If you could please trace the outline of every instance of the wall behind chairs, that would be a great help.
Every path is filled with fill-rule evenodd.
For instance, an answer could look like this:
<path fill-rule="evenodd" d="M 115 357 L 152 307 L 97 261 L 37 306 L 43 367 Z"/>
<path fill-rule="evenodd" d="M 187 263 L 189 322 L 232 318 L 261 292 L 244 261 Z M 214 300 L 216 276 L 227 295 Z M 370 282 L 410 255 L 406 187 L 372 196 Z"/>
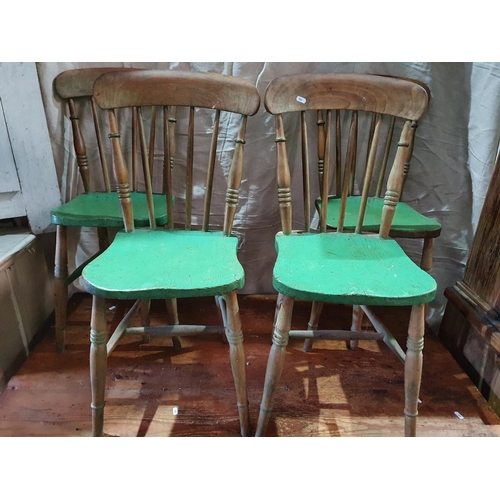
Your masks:
<path fill-rule="evenodd" d="M 418 211 L 439 221 L 443 227 L 441 236 L 435 240 L 433 275 L 438 283 L 438 294 L 430 308 L 429 323 L 437 331 L 446 302 L 442 291 L 462 277 L 467 257 L 493 168 L 500 132 L 500 63 L 316 63 L 312 62 L 282 63 L 237 62 L 229 63 L 143 63 L 124 62 L 120 63 L 38 63 L 38 71 L 56 166 L 63 200 L 68 200 L 83 190 L 79 177 L 73 150 L 69 122 L 64 104 L 53 92 L 53 80 L 61 71 L 82 67 L 112 66 L 214 72 L 242 77 L 255 83 L 262 97 L 269 82 L 277 76 L 301 73 L 369 73 L 390 75 L 417 79 L 428 85 L 432 95 L 428 111 L 419 123 L 411 168 L 403 199 Z M 261 104 L 259 112 L 248 120 L 243 178 L 234 228 L 240 237 L 240 260 L 246 272 L 246 284 L 243 293 L 274 293 L 272 286 L 272 269 L 275 257 L 274 236 L 280 228 L 275 175 L 274 117 L 270 116 Z M 70 272 L 97 250 L 97 239 L 94 230 L 69 228 Z M 219 158 L 221 171 L 227 174 L 238 122 L 222 117 L 219 142 Z M 195 160 L 194 217 L 200 216 L 203 204 L 203 191 L 196 188 L 196 178 L 204 179 L 202 172 L 206 168 L 209 136 L 207 131 L 206 148 L 195 146 Z M 289 161 L 292 173 L 292 182 L 299 197 L 301 166 L 299 135 L 292 137 L 287 129 Z M 185 162 L 186 116 L 180 115 L 178 123 L 178 164 Z M 400 239 L 400 243 L 414 261 L 419 263 L 422 241 Z M 224 191 L 213 196 L 212 211 L 223 216 Z M 316 152 L 311 147 L 312 189 L 317 189 L 317 179 L 314 173 Z M 202 111 L 202 126 L 210 130 L 211 116 Z M 298 202 L 294 206 L 294 219 L 301 222 L 302 206 Z M 176 197 L 181 208 L 183 193 L 177 192 Z M 158 157 L 154 166 L 159 170 L 162 159 Z M 98 162 L 97 154 L 93 154 L 88 160 Z M 89 143 L 88 151 L 97 149 Z"/>

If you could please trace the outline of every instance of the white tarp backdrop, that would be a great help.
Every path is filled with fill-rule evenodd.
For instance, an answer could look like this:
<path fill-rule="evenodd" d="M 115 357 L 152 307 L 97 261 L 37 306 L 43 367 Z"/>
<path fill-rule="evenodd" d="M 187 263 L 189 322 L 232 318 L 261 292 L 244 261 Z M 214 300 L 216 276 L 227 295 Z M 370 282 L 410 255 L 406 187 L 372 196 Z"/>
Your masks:
<path fill-rule="evenodd" d="M 53 79 L 62 71 L 73 68 L 110 66 L 214 72 L 241 77 L 255 83 L 262 97 L 269 82 L 279 75 L 306 73 L 362 73 L 383 74 L 417 79 L 430 86 L 431 98 L 428 111 L 419 123 L 411 168 L 402 199 L 420 212 L 439 221 L 443 227 L 441 236 L 435 240 L 433 275 L 438 284 L 437 297 L 431 305 L 428 321 L 434 329 L 438 327 L 446 302 L 442 291 L 462 277 L 467 257 L 493 168 L 500 132 L 500 63 L 258 63 L 38 63 L 38 70 L 55 161 L 63 200 L 69 200 L 82 190 L 72 143 L 70 126 L 65 105 L 53 91 Z M 267 113 L 262 104 L 258 114 L 248 120 L 243 178 L 234 228 L 240 239 L 239 257 L 246 273 L 246 283 L 242 293 L 274 293 L 272 286 L 272 269 L 275 257 L 274 236 L 280 228 L 275 172 L 274 118 Z M 69 228 L 70 272 L 97 250 L 97 241 L 94 229 Z M 237 128 L 237 120 L 221 120 L 218 161 L 222 172 L 227 174 Z M 301 162 L 298 141 L 287 131 L 290 164 L 294 186 L 300 191 Z M 202 179 L 206 164 L 206 145 L 195 145 L 195 179 Z M 181 116 L 178 122 L 178 166 L 185 162 L 185 117 Z M 419 263 L 422 241 L 400 239 L 400 243 L 414 261 Z M 216 182 L 212 207 L 213 213 L 222 217 L 225 193 Z M 201 214 L 204 190 L 194 185 L 194 218 Z M 178 210 L 183 207 L 183 192 L 174 186 Z M 294 219 L 301 221 L 302 208 L 300 202 L 294 205 Z M 211 118 L 202 114 L 202 125 L 210 134 Z M 316 175 L 311 174 L 312 189 L 317 189 Z M 89 141 L 89 152 L 97 148 Z M 98 161 L 96 156 L 89 156 L 90 161 Z M 154 158 L 160 166 L 162 157 Z M 311 156 L 311 168 L 316 164 Z M 301 224 L 293 224 L 298 230 Z"/>

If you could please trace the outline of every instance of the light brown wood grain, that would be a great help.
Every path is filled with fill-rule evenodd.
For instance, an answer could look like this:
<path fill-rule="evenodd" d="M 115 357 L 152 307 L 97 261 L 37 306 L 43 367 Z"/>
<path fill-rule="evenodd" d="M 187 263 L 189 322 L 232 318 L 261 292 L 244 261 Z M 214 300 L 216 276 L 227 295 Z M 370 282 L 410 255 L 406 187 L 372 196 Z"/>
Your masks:
<path fill-rule="evenodd" d="M 305 112 L 301 112 L 301 149 L 302 163 L 303 185 L 303 197 L 304 219 L 304 230 L 309 232 L 310 222 L 310 177 L 309 158 L 308 141 L 307 126 Z"/>
<path fill-rule="evenodd" d="M 283 120 L 281 115 L 276 115 L 276 140 L 277 162 L 277 174 L 278 192 L 279 206 L 282 226 L 284 234 L 290 234 L 292 230 L 292 216 L 291 193 L 291 179 L 286 148 L 286 140 L 284 130 Z"/>
<path fill-rule="evenodd" d="M 91 191 L 90 181 L 89 164 L 85 141 L 82 133 L 74 100 L 70 98 L 68 102 L 73 133 L 74 148 L 76 154 L 77 162 L 81 178 L 84 186 L 85 192 Z"/>
<path fill-rule="evenodd" d="M 185 215 L 185 228 L 190 230 L 191 226 L 192 207 L 193 187 L 193 178 L 194 144 L 194 125 L 195 111 L 194 107 L 190 107 L 189 114 L 188 136 L 187 147 L 186 174 L 186 191 L 185 198 L 186 202 Z"/>
<path fill-rule="evenodd" d="M 389 237 L 390 229 L 396 208 L 397 204 L 399 200 L 402 188 L 404 173 L 404 166 L 408 153 L 409 143 L 411 132 L 411 122 L 406 120 L 398 144 L 398 148 L 394 162 L 390 172 L 387 184 L 387 190 L 385 196 L 382 217 L 379 234 L 383 238 Z"/>
<path fill-rule="evenodd" d="M 111 192 L 111 187 L 110 183 L 108 167 L 100 128 L 97 108 L 93 97 L 90 99 L 95 132 L 96 135 L 101 166 L 105 188 L 107 192 Z"/>
<path fill-rule="evenodd" d="M 247 123 L 247 117 L 242 115 L 241 119 L 233 157 L 228 177 L 226 195 L 223 232 L 227 237 L 231 234 L 234 217 L 239 197 L 239 192 L 243 170 L 243 156 Z"/>
<path fill-rule="evenodd" d="M 318 167 L 318 176 L 320 193 L 322 193 L 323 185 L 324 160 L 325 146 L 325 123 L 322 110 L 317 110 L 317 125 L 318 129 L 317 134 L 317 145 Z"/>
<path fill-rule="evenodd" d="M 214 121 L 214 128 L 212 134 L 208 165 L 205 197 L 204 204 L 203 231 L 208 231 L 209 227 L 211 204 L 213 185 L 215 164 L 217 149 L 217 145 L 220 122 L 220 110 L 217 110 Z"/>
<path fill-rule="evenodd" d="M 352 114 L 349 135 L 349 139 L 346 158 L 342 188 L 341 204 L 339 211 L 337 231 L 339 232 L 343 232 L 344 226 L 344 222 L 347 204 L 347 198 L 351 184 L 351 179 L 354 175 L 352 170 L 354 166 L 357 131 L 358 114 L 355 110 Z"/>
<path fill-rule="evenodd" d="M 272 114 L 277 114 L 296 111 L 324 109 L 347 109 L 386 114 L 412 120 L 419 120 L 427 108 L 428 95 L 425 89 L 418 83 L 406 80 L 372 75 L 342 74 L 303 74 L 299 75 L 279 77 L 271 82 L 266 90 L 266 94 L 264 102 L 266 109 Z M 297 100 L 298 95 L 302 100 Z"/>
<path fill-rule="evenodd" d="M 172 71 L 143 70 L 139 72 L 118 72 L 101 75 L 94 85 L 94 94 L 97 103 L 101 108 L 106 109 L 134 106 L 162 106 L 168 99 L 169 105 L 217 109 L 247 115 L 254 115 L 259 108 L 260 98 L 256 88 L 252 83 L 241 78 L 211 73 Z"/>
<path fill-rule="evenodd" d="M 321 232 L 326 232 L 327 226 L 328 194 L 329 190 L 331 167 L 331 133 L 332 111 L 327 109 L 326 118 L 326 128 L 325 133 L 326 137 L 325 144 L 325 157 L 323 179 L 323 184 L 321 196 L 322 198 L 322 205 L 320 219 L 320 228 Z"/>
<path fill-rule="evenodd" d="M 54 86 L 57 93 L 64 99 L 83 97 L 89 97 L 93 95 L 93 86 L 96 79 L 103 74 L 109 72 L 135 71 L 135 68 L 111 67 L 100 67 L 96 68 L 81 68 L 64 71 L 57 76 L 54 81 Z"/>
<path fill-rule="evenodd" d="M 391 148 L 391 144 L 395 125 L 396 117 L 391 117 L 391 119 L 386 139 L 384 153 L 379 174 L 375 196 L 380 197 L 382 192 L 382 187 L 384 182 L 387 164 Z"/>
<path fill-rule="evenodd" d="M 382 115 L 378 115 L 378 119 L 373 124 L 373 130 L 370 130 L 371 137 L 370 140 L 370 146 L 367 161 L 363 184 L 363 188 L 362 192 L 357 224 L 356 225 L 355 232 L 360 234 L 363 226 L 365 212 L 369 194 L 370 184 L 373 174 L 379 139 L 382 119 Z"/>
<path fill-rule="evenodd" d="M 117 183 L 117 191 L 120 202 L 122 212 L 124 221 L 125 230 L 129 232 L 134 230 L 134 223 L 132 203 L 130 197 L 130 187 L 127 168 L 126 167 L 120 142 L 120 135 L 114 110 L 109 110 L 108 115 L 110 133 L 110 137 L 112 145 L 114 157 L 114 163 L 113 163 L 115 179 Z M 139 118 L 139 124 L 142 122 Z"/>

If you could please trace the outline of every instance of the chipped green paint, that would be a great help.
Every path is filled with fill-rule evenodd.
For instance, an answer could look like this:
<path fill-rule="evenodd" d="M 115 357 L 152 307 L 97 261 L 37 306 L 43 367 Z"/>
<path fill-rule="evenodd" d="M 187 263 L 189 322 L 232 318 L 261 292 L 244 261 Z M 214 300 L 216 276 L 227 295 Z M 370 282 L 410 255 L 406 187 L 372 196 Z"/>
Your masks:
<path fill-rule="evenodd" d="M 306 233 L 293 234 L 286 236 L 280 233 L 276 236 L 276 246 L 278 255 L 273 274 L 273 285 L 278 292 L 295 298 L 344 304 L 367 305 L 412 305 L 430 302 L 436 295 L 436 283 L 434 279 L 410 260 L 395 240 L 389 239 L 382 239 L 377 235 L 361 235 L 350 233 L 331 233 L 318 234 Z"/>
<path fill-rule="evenodd" d="M 53 224 L 67 226 L 92 227 L 123 227 L 123 219 L 118 197 L 115 192 L 106 193 L 96 192 L 81 194 L 67 203 L 51 211 L 51 219 Z M 149 222 L 146 195 L 143 193 L 131 192 L 134 214 L 134 219 L 136 226 L 148 226 Z M 164 195 L 154 194 L 153 199 L 155 214 L 157 225 L 167 225 L 166 199 Z"/>
<path fill-rule="evenodd" d="M 237 258 L 238 238 L 223 236 L 223 232 L 208 232 L 181 230 L 149 229 L 138 229 L 130 233 L 119 231 L 114 241 L 106 251 L 92 262 L 86 266 L 82 274 L 86 291 L 96 296 L 107 298 L 130 299 L 176 298 L 223 295 L 242 288 L 244 284 L 244 271 Z"/>
<path fill-rule="evenodd" d="M 421 214 L 403 202 L 399 202 L 397 206 L 391 229 L 401 232 L 440 232 L 441 226 L 439 223 Z M 380 224 L 384 202 L 383 198 L 371 197 L 367 199 L 367 205 L 363 225 L 363 230 L 378 232 Z M 344 230 L 354 230 L 357 223 L 361 200 L 361 196 L 351 196 L 347 198 L 347 205 L 344 226 Z M 340 204 L 340 198 L 336 198 L 330 197 L 328 203 L 327 226 L 331 228 L 337 227 Z M 319 198 L 316 202 L 319 211 L 321 208 L 321 201 Z"/>

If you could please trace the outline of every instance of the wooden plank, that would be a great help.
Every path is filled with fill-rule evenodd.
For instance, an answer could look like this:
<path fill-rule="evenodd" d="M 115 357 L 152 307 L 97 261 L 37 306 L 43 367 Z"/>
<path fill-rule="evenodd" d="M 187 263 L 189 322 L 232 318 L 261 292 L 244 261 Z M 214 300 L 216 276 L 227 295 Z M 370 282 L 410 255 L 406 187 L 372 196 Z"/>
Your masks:
<path fill-rule="evenodd" d="M 146 346 L 136 337 L 126 336 L 108 359 L 104 429 L 107 436 L 240 436 L 240 426 L 227 346 L 222 343 L 219 335 L 184 338 L 181 352 L 174 351 L 170 339 L 155 338 Z M 303 353 L 303 340 L 291 339 L 286 350 L 286 359 L 268 430 L 268 436 L 402 436 L 404 432 L 404 416 L 403 366 L 382 342 L 360 341 L 357 351 L 346 350 L 345 342 L 316 340 L 313 352 Z M 64 356 L 53 353 L 53 332 L 49 331 L 0 395 L 0 436 L 91 436 L 91 424 L 89 369 L 89 323 L 91 298 L 85 294 L 76 294 L 70 299 L 67 333 L 67 350 Z M 500 420 L 435 336 L 429 334 L 426 339 L 417 431 L 419 436 L 500 436 Z M 276 300 L 275 296 L 242 296 L 239 301 L 245 339 L 251 424 L 255 425 L 263 386 Z M 219 317 L 212 297 L 178 301 L 180 320 L 218 325 Z M 400 341 L 405 339 L 410 308 L 377 308 L 375 312 Z M 351 323 L 351 308 L 324 304 L 321 327 L 348 329 Z M 132 301 L 108 301 L 106 312 L 108 327 L 113 326 L 132 305 Z M 311 304 L 305 301 L 295 301 L 292 328 L 299 329 L 307 325 Z M 153 301 L 151 309 L 151 325 L 161 324 L 165 317 L 164 301 Z M 463 420 L 456 417 L 455 410 L 464 416 Z"/>
<path fill-rule="evenodd" d="M 23 199 L 32 232 L 39 235 L 50 227 L 50 210 L 61 204 L 61 198 L 40 89 L 35 63 L 0 63 L 0 94 L 13 153 L 23 194 Z M 23 92 L 18 92 L 21 87 Z"/>

